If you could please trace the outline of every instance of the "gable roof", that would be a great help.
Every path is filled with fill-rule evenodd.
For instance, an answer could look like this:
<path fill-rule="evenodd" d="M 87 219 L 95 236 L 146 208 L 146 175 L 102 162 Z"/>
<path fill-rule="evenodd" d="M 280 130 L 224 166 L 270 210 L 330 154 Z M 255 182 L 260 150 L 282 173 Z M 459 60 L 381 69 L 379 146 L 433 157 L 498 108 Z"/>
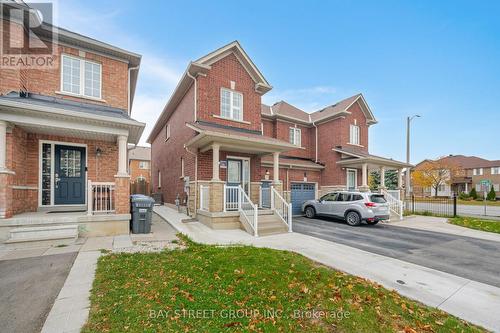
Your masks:
<path fill-rule="evenodd" d="M 310 119 L 309 114 L 302 110 L 284 101 L 281 101 L 276 103 L 271 106 L 263 105 L 261 109 L 262 109 L 262 113 L 268 116 L 281 116 L 289 119 L 303 122 L 310 123 Z"/>
<path fill-rule="evenodd" d="M 151 148 L 149 147 L 140 146 L 136 146 L 133 148 L 129 149 L 128 159 L 131 160 L 142 160 L 147 161 L 151 160 Z"/>
<path fill-rule="evenodd" d="M 263 90 L 260 92 L 264 93 L 272 89 L 272 88 L 268 82 L 241 46 L 239 42 L 236 40 L 200 58 L 193 62 L 193 64 L 198 64 L 202 66 L 209 66 L 230 54 L 234 54 L 239 61 L 249 74 L 252 78 L 256 84 L 256 90 Z"/>
<path fill-rule="evenodd" d="M 375 118 L 366 101 L 361 93 L 355 95 L 340 101 L 332 105 L 326 107 L 321 110 L 315 112 L 311 114 L 311 120 L 316 123 L 327 119 L 334 116 L 339 115 L 343 113 L 347 113 L 349 108 L 355 103 L 358 102 L 360 105 L 361 109 L 365 115 L 368 124 L 373 124 L 377 123 Z"/>
<path fill-rule="evenodd" d="M 468 169 L 486 167 L 500 167 L 500 160 L 494 160 L 492 161 L 478 157 L 474 156 L 456 155 L 450 155 L 439 158 L 433 161 L 438 161 L 459 167 L 463 169 Z M 419 165 L 427 161 L 432 162 L 433 160 L 426 159 L 418 164 Z"/>
<path fill-rule="evenodd" d="M 284 101 L 277 102 L 271 106 L 262 105 L 261 110 L 261 114 L 268 117 L 281 117 L 304 122 L 310 124 L 317 123 L 328 120 L 332 118 L 350 114 L 348 110 L 354 103 L 358 102 L 366 118 L 369 125 L 377 123 L 375 118 L 364 98 L 362 94 L 357 94 L 312 113 L 308 113 Z"/>
<path fill-rule="evenodd" d="M 205 75 L 211 69 L 211 65 L 230 54 L 234 54 L 239 61 L 255 82 L 255 90 L 262 95 L 272 89 L 272 88 L 255 65 L 248 56 L 241 46 L 238 41 L 234 41 L 200 58 L 193 62 L 190 62 L 171 96 L 157 120 L 148 138 L 147 142 L 151 143 L 165 124 L 193 83 L 195 78 L 199 75 Z"/>

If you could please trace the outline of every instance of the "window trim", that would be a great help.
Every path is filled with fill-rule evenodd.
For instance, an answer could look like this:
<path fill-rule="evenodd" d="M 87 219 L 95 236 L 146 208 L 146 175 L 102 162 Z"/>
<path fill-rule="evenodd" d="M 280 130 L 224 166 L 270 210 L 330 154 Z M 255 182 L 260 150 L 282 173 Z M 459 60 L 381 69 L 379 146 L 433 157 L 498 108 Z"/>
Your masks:
<path fill-rule="evenodd" d="M 165 127 L 165 136 L 166 134 L 165 142 L 170 139 L 171 135 L 170 123 L 167 123 Z"/>
<path fill-rule="evenodd" d="M 244 119 L 244 98 L 243 93 L 232 89 L 224 88 L 226 87 L 221 87 L 220 90 L 220 100 L 219 98 L 220 106 L 219 115 L 216 117 L 222 119 L 240 122 L 245 122 Z M 231 117 L 227 117 L 223 115 L 222 108 L 222 95 L 223 91 L 228 91 L 230 94 L 230 108 L 229 112 Z M 233 99 L 234 101 L 233 95 L 238 93 L 241 97 L 241 105 L 240 110 L 241 118 L 234 118 L 233 107 Z"/>
<path fill-rule="evenodd" d="M 295 127 L 289 127 L 289 142 L 293 144 L 298 147 L 302 147 L 301 140 L 302 137 L 301 128 Z M 290 141 L 290 130 L 294 131 L 293 132 L 293 142 Z"/>
<path fill-rule="evenodd" d="M 102 63 L 84 58 L 79 57 L 64 53 L 61 54 L 60 67 L 60 91 L 56 92 L 57 93 L 78 97 L 85 98 L 102 101 L 102 90 L 103 86 L 102 77 Z M 75 93 L 70 91 L 64 91 L 63 66 L 64 58 L 68 58 L 74 60 L 78 60 L 80 63 L 80 72 L 79 93 Z M 86 62 L 94 64 L 99 66 L 99 80 L 100 84 L 99 95 L 98 97 L 85 94 L 85 64 Z"/>
<path fill-rule="evenodd" d="M 144 160 L 140 160 L 139 163 L 139 169 L 144 170 L 148 170 L 150 169 L 150 165 L 148 164 L 151 162 Z M 147 167 L 142 167 L 141 165 L 142 163 L 146 163 L 147 165 Z"/>
<path fill-rule="evenodd" d="M 473 176 L 482 176 L 484 172 L 483 173 L 483 168 L 474 168 L 473 171 Z"/>
<path fill-rule="evenodd" d="M 356 124 L 350 124 L 349 139 L 349 144 L 356 145 L 360 146 L 360 126 Z M 355 131 L 352 130 L 355 129 Z M 357 140 L 352 140 L 355 139 Z M 355 134 L 357 135 L 354 135 Z M 356 141 L 358 142 L 355 142 Z"/>

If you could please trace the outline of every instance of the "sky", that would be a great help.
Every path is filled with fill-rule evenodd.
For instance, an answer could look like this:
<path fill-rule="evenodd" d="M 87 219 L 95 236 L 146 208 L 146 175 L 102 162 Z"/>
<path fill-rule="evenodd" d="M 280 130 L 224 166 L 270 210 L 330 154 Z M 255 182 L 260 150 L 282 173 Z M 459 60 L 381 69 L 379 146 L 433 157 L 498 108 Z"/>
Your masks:
<path fill-rule="evenodd" d="M 269 104 L 284 100 L 308 112 L 313 112 L 360 92 L 362 92 L 379 123 L 370 127 L 369 153 L 401 160 L 406 158 L 406 117 L 417 114 L 422 115 L 411 123 L 411 162 L 452 154 L 474 155 L 489 159 L 499 159 L 500 113 L 498 99 L 500 95 L 500 1 L 289 1 L 194 1 L 58 0 L 56 4 L 56 25 L 143 55 L 132 113 L 134 119 L 148 123 L 140 143 L 144 145 L 150 131 L 189 62 L 198 58 L 234 40 L 238 40 L 274 89 L 263 96 L 263 102 Z"/>

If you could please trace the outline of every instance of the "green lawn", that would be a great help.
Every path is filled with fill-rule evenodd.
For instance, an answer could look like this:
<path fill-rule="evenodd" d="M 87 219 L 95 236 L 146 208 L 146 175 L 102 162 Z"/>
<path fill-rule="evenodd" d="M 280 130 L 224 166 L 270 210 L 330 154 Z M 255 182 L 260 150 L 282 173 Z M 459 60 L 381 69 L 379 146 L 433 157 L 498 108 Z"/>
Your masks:
<path fill-rule="evenodd" d="M 466 205 L 475 205 L 484 206 L 484 200 L 457 200 L 457 204 Z M 489 206 L 500 206 L 500 201 L 492 201 L 486 200 L 486 205 Z"/>
<path fill-rule="evenodd" d="M 474 229 L 496 233 L 500 233 L 500 221 L 480 219 L 476 218 L 468 217 L 458 217 L 454 218 L 449 218 L 449 222 L 453 224 L 469 228 Z"/>
<path fill-rule="evenodd" d="M 250 247 L 222 247 L 198 245 L 186 240 L 187 248 L 153 254 L 109 254 L 100 258 L 92 291 L 90 315 L 83 332 L 481 332 L 481 329 L 440 311 L 412 301 L 371 282 L 320 265 L 300 255 L 289 252 Z"/>

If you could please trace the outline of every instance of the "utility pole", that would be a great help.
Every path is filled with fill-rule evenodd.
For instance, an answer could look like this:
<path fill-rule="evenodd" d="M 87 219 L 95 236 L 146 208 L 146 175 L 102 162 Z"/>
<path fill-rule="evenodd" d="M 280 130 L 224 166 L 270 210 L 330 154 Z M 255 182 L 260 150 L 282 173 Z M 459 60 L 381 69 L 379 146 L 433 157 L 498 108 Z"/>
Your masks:
<path fill-rule="evenodd" d="M 412 117 L 408 116 L 407 119 L 407 125 L 406 132 L 407 130 L 406 147 L 406 162 L 409 166 L 410 162 L 410 136 L 411 122 L 414 118 L 418 117 L 422 117 L 419 115 L 413 115 Z M 406 177 L 405 188 L 406 196 L 410 196 L 410 169 L 408 166 L 406 169 Z"/>

